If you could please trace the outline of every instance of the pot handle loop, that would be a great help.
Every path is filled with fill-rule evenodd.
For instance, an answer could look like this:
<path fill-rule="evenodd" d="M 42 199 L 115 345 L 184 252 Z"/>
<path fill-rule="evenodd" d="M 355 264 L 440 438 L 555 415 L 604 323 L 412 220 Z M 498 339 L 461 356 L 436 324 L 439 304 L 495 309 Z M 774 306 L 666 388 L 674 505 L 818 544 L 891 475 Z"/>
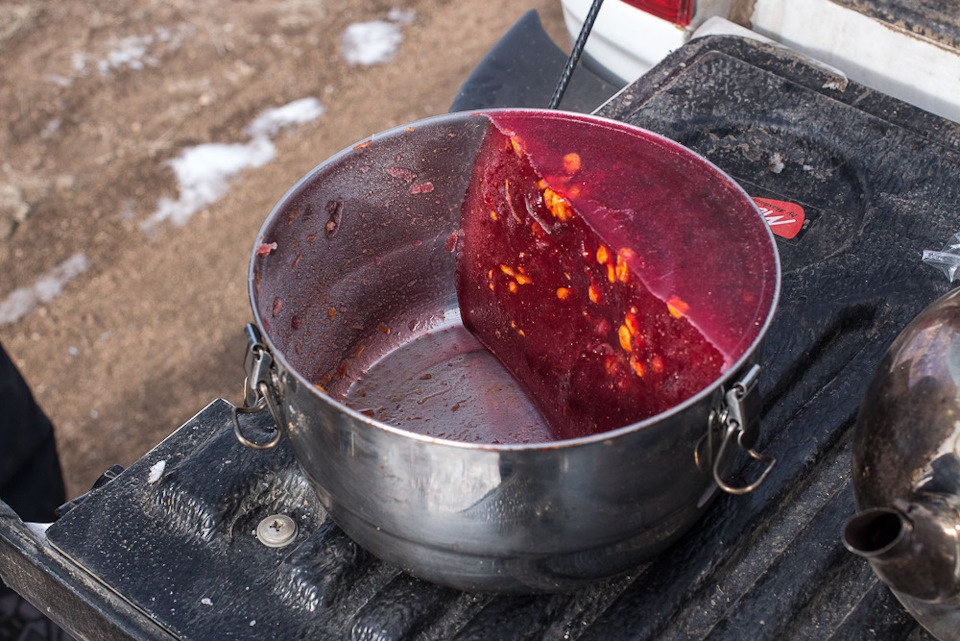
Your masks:
<path fill-rule="evenodd" d="M 279 443 L 282 433 L 279 427 L 281 423 L 280 413 L 272 391 L 273 357 L 262 342 L 260 334 L 255 326 L 248 324 L 245 328 L 248 344 L 245 360 L 245 367 L 247 374 L 244 384 L 244 399 L 242 407 L 234 407 L 232 412 L 234 433 L 239 442 L 249 448 L 259 450 L 271 449 Z M 239 414 L 252 414 L 263 410 L 266 406 L 276 424 L 275 434 L 271 440 L 263 443 L 252 441 L 243 434 L 239 419 Z"/>
<path fill-rule="evenodd" d="M 725 406 L 719 416 L 724 435 L 720 448 L 713 462 L 712 471 L 714 479 L 720 488 L 731 494 L 739 495 L 751 492 L 761 485 L 769 475 L 776 463 L 776 458 L 758 452 L 752 448 L 756 441 L 759 424 L 760 400 L 758 381 L 760 369 L 759 365 L 753 365 L 743 378 L 725 393 Z M 755 481 L 745 486 L 735 487 L 728 484 L 721 478 L 721 462 L 734 441 L 739 448 L 755 460 L 765 464 L 764 470 Z"/>

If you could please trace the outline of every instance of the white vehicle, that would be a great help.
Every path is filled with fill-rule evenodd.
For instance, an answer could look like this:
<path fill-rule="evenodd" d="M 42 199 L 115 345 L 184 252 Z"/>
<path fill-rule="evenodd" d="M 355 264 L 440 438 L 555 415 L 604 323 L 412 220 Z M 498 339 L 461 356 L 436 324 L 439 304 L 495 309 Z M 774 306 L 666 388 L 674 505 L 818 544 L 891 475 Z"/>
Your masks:
<path fill-rule="evenodd" d="M 672 51 L 696 36 L 714 33 L 730 33 L 772 40 L 842 71 L 848 78 L 955 121 L 960 121 L 960 4 L 946 1 L 938 10 L 911 0 L 896 0 L 892 2 L 837 0 L 605 0 L 585 48 L 584 63 L 594 71 L 628 83 L 643 74 Z M 592 0 L 562 0 L 565 21 L 573 39 L 577 37 Z"/>

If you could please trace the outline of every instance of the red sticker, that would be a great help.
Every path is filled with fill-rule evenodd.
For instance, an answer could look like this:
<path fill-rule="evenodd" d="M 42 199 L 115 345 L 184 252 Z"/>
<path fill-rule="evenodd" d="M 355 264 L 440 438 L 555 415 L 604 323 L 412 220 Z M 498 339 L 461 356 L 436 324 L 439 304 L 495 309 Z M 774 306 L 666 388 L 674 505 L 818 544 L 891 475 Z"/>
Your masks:
<path fill-rule="evenodd" d="M 800 205 L 788 202 L 754 197 L 754 201 L 773 233 L 787 239 L 793 239 L 802 228 L 804 220 L 804 211 Z"/>

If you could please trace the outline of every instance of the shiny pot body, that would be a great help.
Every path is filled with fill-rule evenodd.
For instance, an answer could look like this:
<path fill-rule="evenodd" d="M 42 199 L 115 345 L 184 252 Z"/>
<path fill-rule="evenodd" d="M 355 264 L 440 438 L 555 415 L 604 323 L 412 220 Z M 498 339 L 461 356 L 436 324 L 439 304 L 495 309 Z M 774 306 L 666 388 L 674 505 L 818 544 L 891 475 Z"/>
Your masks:
<path fill-rule="evenodd" d="M 858 508 L 863 509 L 891 506 L 897 500 L 911 500 L 919 493 L 960 494 L 960 290 L 953 290 L 927 307 L 904 329 L 887 351 L 863 397 L 857 421 L 853 454 L 853 482 Z"/>
<path fill-rule="evenodd" d="M 731 427 L 726 402 L 745 372 L 755 372 L 756 351 L 773 315 L 773 305 L 763 311 L 759 336 L 714 385 L 668 411 L 637 424 L 576 440 L 538 442 L 544 428 L 531 404 L 507 375 L 460 325 L 454 281 L 456 231 L 474 156 L 490 124 L 482 114 L 451 114 L 381 133 L 329 159 L 300 181 L 279 203 L 262 228 L 250 267 L 251 299 L 264 346 L 273 362 L 266 380 L 286 438 L 335 522 L 366 550 L 422 578 L 461 589 L 523 592 L 563 590 L 622 572 L 669 544 L 692 525 L 718 490 L 714 477 L 727 466 L 741 434 Z M 695 158 L 711 180 L 732 182 L 711 165 L 669 141 L 644 133 L 651 141 Z M 751 200 L 736 186 L 748 225 L 764 225 Z M 772 238 L 766 230 L 767 244 L 756 251 L 771 253 L 777 271 L 767 284 L 779 293 L 779 266 Z M 495 443 L 500 428 L 528 434 L 532 442 Z M 466 442 L 449 437 L 472 430 L 485 434 L 485 442 Z M 414 424 L 435 426 L 415 434 Z"/>
<path fill-rule="evenodd" d="M 937 639 L 960 639 L 960 484 L 960 290 L 953 290 L 927 307 L 898 336 L 879 365 L 862 400 L 855 431 L 852 458 L 853 486 L 860 513 L 849 521 L 844 531 L 844 542 L 851 551 L 867 559 L 879 577 L 892 588 L 899 600 Z"/>

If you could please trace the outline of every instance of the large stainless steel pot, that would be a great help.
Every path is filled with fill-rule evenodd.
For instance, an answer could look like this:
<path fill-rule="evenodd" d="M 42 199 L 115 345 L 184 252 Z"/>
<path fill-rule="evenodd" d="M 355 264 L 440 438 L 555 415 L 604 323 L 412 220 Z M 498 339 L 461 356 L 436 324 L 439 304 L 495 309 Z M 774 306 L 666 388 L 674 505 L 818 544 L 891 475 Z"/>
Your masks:
<path fill-rule="evenodd" d="M 758 334 L 712 386 L 666 412 L 622 429 L 569 441 L 537 442 L 546 432 L 539 416 L 504 370 L 460 325 L 454 281 L 454 246 L 462 202 L 475 154 L 491 124 L 484 114 L 454 114 L 428 119 L 374 136 L 320 164 L 285 195 L 263 225 L 250 264 L 250 296 L 262 339 L 252 349 L 247 402 L 268 401 L 299 461 L 334 520 L 364 548 L 422 578 L 468 590 L 537 591 L 566 589 L 621 572 L 666 546 L 692 525 L 720 485 L 733 492 L 749 491 L 754 485 L 734 488 L 722 480 L 736 449 L 763 460 L 765 477 L 773 461 L 754 452 L 757 349 L 773 315 L 779 288 L 779 264 L 773 239 L 754 204 L 731 180 L 703 159 L 659 136 L 595 117 L 535 111 L 529 117 L 569 118 L 586 127 L 627 132 L 663 158 L 659 172 L 696 172 L 697 203 L 716 209 L 720 191 L 732 206 L 718 213 L 717 239 L 769 266 L 762 297 L 770 303 L 757 311 Z M 496 444 L 507 432 L 514 444 Z M 484 442 L 463 442 L 473 434 Z"/>

